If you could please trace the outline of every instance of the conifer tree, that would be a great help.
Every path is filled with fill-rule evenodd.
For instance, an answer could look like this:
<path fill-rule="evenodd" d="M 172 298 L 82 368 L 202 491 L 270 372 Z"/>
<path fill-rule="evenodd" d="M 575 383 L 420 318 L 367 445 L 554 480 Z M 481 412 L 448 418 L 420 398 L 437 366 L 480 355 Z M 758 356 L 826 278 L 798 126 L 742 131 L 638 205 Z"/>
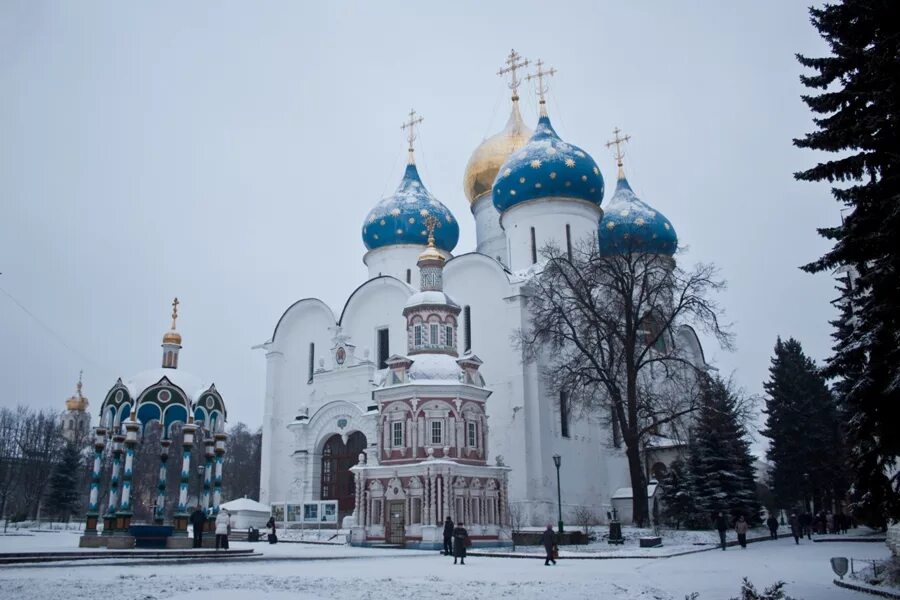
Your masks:
<path fill-rule="evenodd" d="M 668 472 L 661 483 L 661 497 L 662 509 L 661 514 L 663 521 L 674 526 L 677 530 L 683 525 L 691 526 L 696 515 L 696 508 L 693 496 L 694 492 L 692 482 L 687 466 L 682 460 L 678 459 L 671 464 Z"/>
<path fill-rule="evenodd" d="M 753 462 L 746 431 L 739 418 L 740 399 L 728 382 L 716 377 L 707 379 L 696 423 L 693 429 L 689 449 L 690 454 L 689 465 L 697 509 L 709 520 L 719 511 L 735 516 L 742 514 L 753 524 L 759 521 L 760 508 L 756 493 Z"/>
<path fill-rule="evenodd" d="M 844 270 L 849 276 L 840 302 L 844 315 L 835 333 L 837 342 L 825 374 L 842 380 L 837 389 L 848 420 L 847 438 L 857 514 L 883 525 L 887 518 L 900 518 L 900 470 L 896 469 L 900 451 L 900 325 L 900 247 L 896 235 L 900 228 L 900 92 L 900 3 L 887 0 L 848 0 L 810 9 L 811 21 L 830 46 L 831 56 L 816 58 L 797 56 L 801 64 L 816 73 L 800 77 L 803 84 L 815 92 L 802 98 L 819 117 L 815 119 L 817 130 L 793 142 L 800 147 L 841 154 L 795 175 L 796 179 L 844 184 L 831 190 L 835 199 L 850 210 L 839 227 L 820 229 L 820 234 L 836 243 L 824 257 L 802 268 L 810 272 Z"/>
<path fill-rule="evenodd" d="M 800 343 L 792 338 L 784 342 L 778 337 L 769 371 L 770 379 L 763 384 L 767 394 L 765 412 L 767 419 L 763 435 L 772 440 L 765 456 L 772 465 L 769 483 L 780 508 L 789 509 L 812 502 L 808 509 L 815 511 L 832 506 L 833 502 L 842 499 L 846 492 L 839 415 L 833 397 L 816 365 L 803 351 Z"/>
<path fill-rule="evenodd" d="M 80 498 L 79 484 L 81 480 L 82 457 L 79 449 L 74 443 L 68 443 L 63 447 L 59 462 L 54 467 L 49 484 L 49 489 L 46 504 L 48 512 L 55 517 L 66 522 L 73 512 L 77 509 Z"/>

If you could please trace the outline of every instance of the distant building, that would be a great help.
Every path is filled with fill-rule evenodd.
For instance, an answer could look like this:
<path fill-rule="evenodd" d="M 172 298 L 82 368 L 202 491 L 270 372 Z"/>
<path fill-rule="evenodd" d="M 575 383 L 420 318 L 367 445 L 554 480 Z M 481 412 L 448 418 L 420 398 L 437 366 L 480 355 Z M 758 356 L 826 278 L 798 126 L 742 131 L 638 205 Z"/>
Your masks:
<path fill-rule="evenodd" d="M 76 388 L 76 393 L 65 401 L 66 409 L 61 415 L 62 429 L 62 434 L 67 442 L 78 442 L 86 440 L 90 432 L 90 426 L 91 416 L 88 410 L 89 404 L 89 399 L 82 394 L 82 377 L 79 373 L 79 378 Z"/>

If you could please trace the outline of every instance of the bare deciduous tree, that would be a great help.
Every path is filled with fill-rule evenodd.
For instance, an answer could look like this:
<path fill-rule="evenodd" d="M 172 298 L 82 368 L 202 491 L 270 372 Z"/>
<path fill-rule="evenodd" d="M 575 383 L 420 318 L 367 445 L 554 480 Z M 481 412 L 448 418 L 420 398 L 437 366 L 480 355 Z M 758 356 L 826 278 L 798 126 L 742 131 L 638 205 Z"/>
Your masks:
<path fill-rule="evenodd" d="M 669 256 L 631 252 L 610 256 L 600 254 L 595 238 L 576 244 L 571 253 L 548 244 L 542 251 L 543 266 L 529 284 L 530 327 L 518 336 L 526 360 L 536 360 L 541 365 L 552 390 L 565 391 L 571 407 L 599 416 L 611 424 L 615 436 L 624 442 L 633 491 L 647 489 L 641 454 L 647 438 L 662 428 L 675 429 L 695 409 L 697 362 L 676 343 L 676 332 L 682 326 L 692 326 L 715 337 L 724 348 L 731 348 L 731 335 L 720 321 L 721 310 L 710 295 L 725 288 L 713 265 L 700 264 L 685 272 Z M 641 526 L 649 519 L 646 494 L 633 493 L 633 518 Z"/>

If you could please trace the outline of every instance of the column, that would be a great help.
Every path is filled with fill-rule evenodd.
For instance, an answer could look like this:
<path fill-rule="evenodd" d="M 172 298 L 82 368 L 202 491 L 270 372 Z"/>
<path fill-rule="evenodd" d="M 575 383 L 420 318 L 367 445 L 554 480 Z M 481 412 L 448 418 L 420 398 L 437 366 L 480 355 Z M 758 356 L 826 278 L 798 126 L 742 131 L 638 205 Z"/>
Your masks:
<path fill-rule="evenodd" d="M 172 442 L 167 439 L 160 440 L 160 462 L 157 487 L 157 498 L 153 517 L 155 524 L 162 525 L 164 521 L 166 500 L 167 474 L 167 463 L 169 456 L 169 448 Z"/>
<path fill-rule="evenodd" d="M 106 443 L 106 429 L 99 427 L 95 430 L 94 447 L 94 459 L 91 478 L 89 502 L 86 520 L 85 535 L 96 535 L 99 516 L 99 492 L 102 463 L 102 456 Z"/>
<path fill-rule="evenodd" d="M 112 436 L 112 444 L 113 462 L 110 480 L 110 488 L 107 513 L 104 518 L 104 528 L 103 535 L 111 535 L 115 532 L 116 518 L 116 513 L 118 508 L 119 496 L 119 489 L 121 473 L 123 445 L 125 437 L 119 434 Z"/>
<path fill-rule="evenodd" d="M 200 505 L 201 510 L 208 515 L 212 499 L 212 489 L 215 449 L 215 442 L 213 438 L 207 438 L 203 440 L 204 450 L 204 459 L 203 486 L 202 497 Z M 208 525 L 212 525 L 211 521 L 208 521 Z"/>
<path fill-rule="evenodd" d="M 428 525 L 432 524 L 433 520 L 431 515 L 431 511 L 430 507 L 431 503 L 431 483 L 430 468 L 427 468 L 423 479 L 424 486 L 423 511 L 423 523 Z"/>
<path fill-rule="evenodd" d="M 124 441 L 125 451 L 124 468 L 122 478 L 121 498 L 116 515 L 116 531 L 127 535 L 133 511 L 132 513 L 131 491 L 133 476 L 133 471 L 135 448 L 137 444 L 137 437 L 142 425 L 134 420 L 129 420 L 124 424 L 126 432 Z"/>
<path fill-rule="evenodd" d="M 182 431 L 183 436 L 182 443 L 182 461 L 180 479 L 178 502 L 176 511 L 173 516 L 174 526 L 173 536 L 182 537 L 187 536 L 187 531 L 188 515 L 187 511 L 188 493 L 190 477 L 190 465 L 191 453 L 194 443 L 194 438 L 197 428 L 193 423 L 193 419 L 189 419 L 191 420 L 183 426 Z"/>
<path fill-rule="evenodd" d="M 219 511 L 219 507 L 221 503 L 222 475 L 223 471 L 224 457 L 226 451 L 225 444 L 228 436 L 224 433 L 216 433 L 214 437 L 215 449 L 215 468 L 213 484 L 213 515 L 217 515 Z"/>
<path fill-rule="evenodd" d="M 444 477 L 443 495 L 442 500 L 444 517 L 451 515 L 450 500 L 450 492 L 452 488 L 453 477 L 452 476 L 452 471 L 448 470 Z"/>
<path fill-rule="evenodd" d="M 429 496 L 429 509 L 430 519 L 429 524 L 433 525 L 437 523 L 437 512 L 436 508 L 437 502 L 437 478 L 436 474 L 432 472 L 430 476 L 430 482 L 431 492 Z"/>

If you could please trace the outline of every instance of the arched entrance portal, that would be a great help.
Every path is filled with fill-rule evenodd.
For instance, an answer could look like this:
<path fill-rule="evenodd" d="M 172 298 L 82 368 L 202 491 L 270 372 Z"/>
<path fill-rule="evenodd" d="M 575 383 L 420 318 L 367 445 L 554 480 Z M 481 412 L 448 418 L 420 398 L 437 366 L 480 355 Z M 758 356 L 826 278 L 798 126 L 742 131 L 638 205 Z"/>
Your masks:
<path fill-rule="evenodd" d="M 333 435 L 325 443 L 322 454 L 321 475 L 321 500 L 338 500 L 338 510 L 341 518 L 352 513 L 355 505 L 355 487 L 353 474 L 348 470 L 357 464 L 359 455 L 367 446 L 366 436 L 357 431 L 349 435 L 345 445 L 340 435 Z"/>

